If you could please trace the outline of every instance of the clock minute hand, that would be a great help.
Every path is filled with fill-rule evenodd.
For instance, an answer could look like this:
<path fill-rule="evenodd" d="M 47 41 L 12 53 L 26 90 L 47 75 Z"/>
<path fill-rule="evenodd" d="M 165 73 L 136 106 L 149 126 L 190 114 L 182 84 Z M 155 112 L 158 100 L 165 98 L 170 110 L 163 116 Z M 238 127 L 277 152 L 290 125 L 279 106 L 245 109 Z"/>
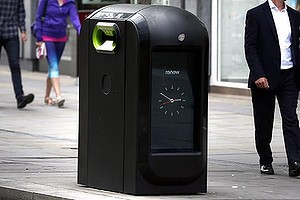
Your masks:
<path fill-rule="evenodd" d="M 173 99 L 169 98 L 169 97 L 162 93 L 159 94 L 161 95 L 169 100 L 169 101 L 173 101 Z"/>
<path fill-rule="evenodd" d="M 175 99 L 172 101 L 177 102 L 182 101 L 182 99 Z"/>

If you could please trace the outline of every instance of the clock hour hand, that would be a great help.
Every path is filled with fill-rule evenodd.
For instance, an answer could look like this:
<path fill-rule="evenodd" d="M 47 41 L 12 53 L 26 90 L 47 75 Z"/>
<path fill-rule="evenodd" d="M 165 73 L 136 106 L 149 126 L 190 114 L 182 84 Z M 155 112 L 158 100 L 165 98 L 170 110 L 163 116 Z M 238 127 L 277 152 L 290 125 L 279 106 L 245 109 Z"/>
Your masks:
<path fill-rule="evenodd" d="M 180 102 L 183 100 L 181 99 L 172 99 L 168 101 L 163 103 L 162 105 L 165 105 L 171 103 L 171 104 L 175 102 Z"/>
<path fill-rule="evenodd" d="M 165 105 L 173 102 L 170 101 L 167 101 L 167 102 L 162 103 L 162 105 Z"/>

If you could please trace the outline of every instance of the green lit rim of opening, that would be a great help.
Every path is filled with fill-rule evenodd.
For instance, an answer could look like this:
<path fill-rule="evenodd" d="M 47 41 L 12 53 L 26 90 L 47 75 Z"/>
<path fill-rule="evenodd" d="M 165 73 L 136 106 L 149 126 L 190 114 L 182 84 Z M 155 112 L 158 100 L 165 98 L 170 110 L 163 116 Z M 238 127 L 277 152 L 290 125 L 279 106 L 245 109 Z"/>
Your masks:
<path fill-rule="evenodd" d="M 114 23 L 98 22 L 93 31 L 92 38 L 93 45 L 96 50 L 100 51 L 104 51 L 113 52 L 115 49 L 117 45 L 117 33 L 118 29 L 116 24 Z M 109 40 L 105 39 L 106 36 L 113 40 Z"/>

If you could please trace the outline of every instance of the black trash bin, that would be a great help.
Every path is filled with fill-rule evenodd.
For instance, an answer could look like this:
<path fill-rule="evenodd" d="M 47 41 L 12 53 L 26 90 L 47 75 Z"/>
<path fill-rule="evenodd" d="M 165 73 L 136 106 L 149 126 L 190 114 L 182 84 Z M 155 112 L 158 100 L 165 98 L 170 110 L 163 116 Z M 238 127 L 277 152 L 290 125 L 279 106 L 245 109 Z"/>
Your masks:
<path fill-rule="evenodd" d="M 80 79 L 79 104 L 79 144 L 78 167 L 78 183 L 91 187 L 124 193 L 140 195 L 149 194 L 180 194 L 203 193 L 207 192 L 207 160 L 208 60 L 208 34 L 204 24 L 194 15 L 182 9 L 174 7 L 154 5 L 139 5 L 119 4 L 105 7 L 97 10 L 88 17 L 83 24 L 79 41 L 79 75 Z"/>

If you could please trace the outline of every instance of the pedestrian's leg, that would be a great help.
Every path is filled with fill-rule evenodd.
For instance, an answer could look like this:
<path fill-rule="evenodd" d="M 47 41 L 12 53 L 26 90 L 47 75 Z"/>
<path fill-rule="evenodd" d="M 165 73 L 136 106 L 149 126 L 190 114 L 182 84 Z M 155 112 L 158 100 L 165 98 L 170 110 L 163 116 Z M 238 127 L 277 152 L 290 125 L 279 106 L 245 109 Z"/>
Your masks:
<path fill-rule="evenodd" d="M 289 70 L 284 70 L 281 77 L 282 81 L 281 88 L 277 95 L 277 97 L 281 113 L 282 119 L 283 137 L 284 135 L 285 147 L 289 166 L 290 165 L 295 162 L 300 162 L 299 152 L 300 136 L 299 122 L 296 110 L 297 110 L 298 96 L 298 91 L 296 85 L 294 76 L 295 76 L 293 68 Z"/>
<path fill-rule="evenodd" d="M 49 65 L 48 73 L 48 77 L 51 79 L 51 83 L 53 88 L 56 95 L 56 100 L 59 107 L 63 106 L 65 100 L 62 97 L 60 88 L 59 69 L 59 60 L 62 54 L 63 48 L 61 49 L 56 48 L 57 44 L 56 42 L 46 42 L 47 52 L 47 57 Z"/>
<path fill-rule="evenodd" d="M 59 77 L 58 66 L 58 60 L 56 51 L 55 44 L 54 42 L 45 42 L 47 50 L 48 71 L 48 76 L 46 80 L 46 89 L 45 93 L 46 95 L 50 94 L 51 88 L 49 85 L 51 82 L 51 85 L 53 88 L 56 95 L 56 96 L 60 95 L 60 88 L 58 83 L 56 82 L 58 81 L 53 81 L 53 80 L 58 78 Z"/>
<path fill-rule="evenodd" d="M 59 77 L 54 77 L 52 78 L 51 79 L 52 85 L 56 94 L 56 98 L 59 99 L 61 98 L 60 82 L 60 81 Z"/>
<path fill-rule="evenodd" d="M 52 87 L 51 78 L 48 77 L 50 76 L 47 76 L 46 83 L 45 97 L 44 100 L 45 104 L 47 104 L 51 105 L 53 102 L 52 98 L 50 96 L 51 91 Z"/>
<path fill-rule="evenodd" d="M 59 42 L 55 43 L 56 50 L 58 62 L 58 66 L 59 66 L 60 60 L 64 50 L 65 46 L 65 42 Z M 57 96 L 57 103 L 59 107 L 62 107 L 64 105 L 65 99 L 62 97 L 61 92 L 59 96 Z M 60 89 L 60 80 L 58 76 L 58 80 L 54 80 L 54 81 L 59 83 L 57 83 L 59 86 Z M 57 69 L 58 71 L 59 73 L 59 68 Z"/>
<path fill-rule="evenodd" d="M 256 88 L 251 90 L 252 94 L 252 98 L 254 118 L 255 132 L 255 136 L 256 148 L 260 159 L 259 162 L 261 166 L 271 164 L 273 161 L 272 152 L 270 144 L 272 139 L 272 134 L 274 117 L 275 103 L 275 95 L 271 92 L 264 90 Z"/>
<path fill-rule="evenodd" d="M 34 95 L 32 94 L 24 95 L 21 77 L 21 73 L 19 61 L 19 40 L 18 36 L 14 37 L 6 40 L 6 42 L 4 42 L 4 47 L 7 53 L 10 68 L 14 91 L 15 93 L 15 97 L 17 100 L 17 109 L 21 109 L 27 106 L 26 105 L 31 103 L 34 99 Z"/>
<path fill-rule="evenodd" d="M 12 81 L 15 94 L 15 98 L 18 100 L 22 98 L 24 94 L 23 89 L 21 77 L 21 73 L 19 61 L 19 39 L 18 37 L 14 37 L 14 38 L 7 39 L 5 43 L 4 42 L 4 47 L 6 51 L 8 58 L 11 74 Z"/>

